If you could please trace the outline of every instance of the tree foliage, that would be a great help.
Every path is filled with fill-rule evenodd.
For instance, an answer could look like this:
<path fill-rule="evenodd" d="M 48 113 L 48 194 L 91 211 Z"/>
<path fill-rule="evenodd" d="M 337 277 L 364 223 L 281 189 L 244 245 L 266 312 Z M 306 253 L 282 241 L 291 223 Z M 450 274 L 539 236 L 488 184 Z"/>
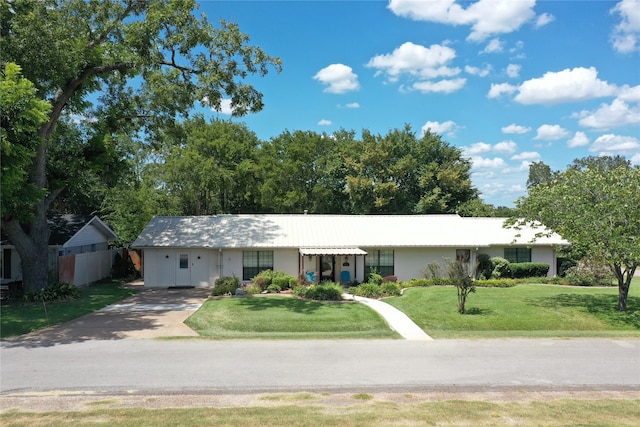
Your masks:
<path fill-rule="evenodd" d="M 0 48 L 4 60 L 23 66 L 24 77 L 35 85 L 39 99 L 50 101 L 51 107 L 45 121 L 31 129 L 35 155 L 27 168 L 27 179 L 17 191 L 26 195 L 33 186 L 42 196 L 30 204 L 31 220 L 25 220 L 21 210 L 3 206 L 2 227 L 16 247 L 22 260 L 25 286 L 32 289 L 45 287 L 47 279 L 46 267 L 48 231 L 46 215 L 51 205 L 69 185 L 59 178 L 59 162 L 51 161 L 50 153 L 65 154 L 79 149 L 87 163 L 77 165 L 89 170 L 104 172 L 132 146 L 131 137 L 154 144 L 176 124 L 178 119 L 187 115 L 197 101 L 219 110 L 224 97 L 229 98 L 235 115 L 259 111 L 263 108 L 262 94 L 244 80 L 251 74 L 264 75 L 272 68 L 280 70 L 280 60 L 249 44 L 249 39 L 235 24 L 223 21 L 216 27 L 203 16 L 197 16 L 195 0 L 19 0 L 0 4 L 1 39 Z M 73 134 L 56 128 L 65 116 L 70 124 L 78 116 L 88 121 L 90 131 L 82 136 L 85 147 L 67 147 L 77 142 Z"/>
<path fill-rule="evenodd" d="M 572 243 L 573 249 L 587 258 L 608 265 L 618 279 L 619 293 L 618 310 L 625 311 L 629 287 L 633 276 L 640 261 L 640 193 L 640 167 L 631 165 L 622 158 L 603 157 L 579 159 L 563 172 L 556 175 L 553 180 L 531 187 L 527 196 L 518 200 L 517 207 L 521 219 L 512 218 L 510 224 L 517 227 L 526 224 L 542 224 L 550 230 L 559 234 Z"/>
<path fill-rule="evenodd" d="M 39 143 L 37 132 L 38 127 L 47 120 L 47 115 L 51 107 L 49 103 L 38 98 L 37 91 L 32 82 L 22 76 L 20 66 L 14 63 L 7 63 L 2 71 L 0 82 L 0 157 L 2 162 L 0 181 L 0 197 L 2 201 L 2 210 L 14 211 L 22 219 L 29 219 L 32 215 L 32 204 L 38 201 L 43 195 L 42 191 L 29 181 L 29 168 L 32 162 Z"/>

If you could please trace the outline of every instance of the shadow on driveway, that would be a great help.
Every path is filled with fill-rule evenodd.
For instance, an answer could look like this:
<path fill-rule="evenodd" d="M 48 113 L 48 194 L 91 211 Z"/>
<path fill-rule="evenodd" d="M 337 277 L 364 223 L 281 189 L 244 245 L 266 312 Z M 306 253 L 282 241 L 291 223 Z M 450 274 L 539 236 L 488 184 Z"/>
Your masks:
<path fill-rule="evenodd" d="M 24 347 L 28 348 L 45 347 L 95 340 L 147 339 L 163 337 L 183 337 L 198 336 L 198 334 L 183 323 L 191 315 L 205 302 L 211 292 L 210 288 L 160 289 L 142 289 L 137 294 L 110 306 L 66 323 L 5 340 L 2 344 L 5 347 Z"/>

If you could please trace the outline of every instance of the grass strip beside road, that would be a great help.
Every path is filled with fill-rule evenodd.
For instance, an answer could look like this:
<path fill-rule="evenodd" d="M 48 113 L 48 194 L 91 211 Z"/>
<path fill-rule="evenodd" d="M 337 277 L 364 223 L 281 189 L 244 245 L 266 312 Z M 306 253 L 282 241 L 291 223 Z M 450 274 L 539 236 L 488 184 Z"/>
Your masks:
<path fill-rule="evenodd" d="M 3 302 L 0 308 L 0 338 L 6 338 L 20 335 L 49 326 L 61 324 L 93 312 L 137 293 L 134 289 L 125 289 L 123 281 L 113 280 L 86 286 L 79 287 L 80 296 L 77 300 L 52 303 L 25 303 L 21 301 L 13 301 Z"/>
<path fill-rule="evenodd" d="M 57 426 L 102 424 L 116 427 L 172 425 L 189 426 L 283 426 L 326 426 L 349 427 L 379 425 L 409 425 L 413 426 L 434 425 L 444 426 L 463 425 L 483 426 L 506 425 L 531 426 L 584 425 L 613 426 L 637 426 L 640 419 L 640 399 L 548 399 L 507 401 L 453 400 L 428 400 L 408 393 L 394 398 L 372 395 L 370 399 L 363 399 L 361 394 L 348 396 L 337 399 L 327 393 L 320 394 L 298 393 L 299 394 L 266 396 L 263 403 L 258 402 L 232 407 L 217 407 L 203 406 L 156 409 L 133 407 L 117 400 L 87 402 L 82 410 L 45 412 L 28 412 L 20 410 L 6 409 L 1 412 L 4 425 L 17 426 L 34 426 L 38 425 Z M 152 405 L 149 401 L 145 406 Z"/>
<path fill-rule="evenodd" d="M 432 287 L 406 289 L 403 296 L 383 300 L 402 311 L 431 336 L 435 338 L 490 338 L 513 337 L 629 337 L 640 338 L 640 283 L 635 279 L 628 298 L 628 308 L 626 312 L 616 311 L 618 294 L 617 287 L 605 288 L 573 287 L 550 285 L 520 285 L 510 288 L 477 288 L 476 292 L 469 294 L 466 306 L 467 314 L 462 315 L 457 312 L 457 297 L 455 287 Z"/>
<path fill-rule="evenodd" d="M 185 322 L 190 327 L 202 336 L 220 339 L 292 339 L 385 338 L 399 338 L 398 334 L 390 330 L 387 324 L 378 314 L 362 304 L 347 302 L 321 302 L 305 300 L 294 297 L 271 295 L 265 296 L 229 297 L 209 300 Z"/>

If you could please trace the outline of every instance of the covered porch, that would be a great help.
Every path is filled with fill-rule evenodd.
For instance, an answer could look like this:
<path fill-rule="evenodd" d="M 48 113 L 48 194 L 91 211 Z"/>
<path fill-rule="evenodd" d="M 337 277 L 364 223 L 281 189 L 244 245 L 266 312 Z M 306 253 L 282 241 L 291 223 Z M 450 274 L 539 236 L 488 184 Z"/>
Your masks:
<path fill-rule="evenodd" d="M 356 247 L 351 247 L 347 248 L 299 248 L 299 274 L 304 275 L 311 283 L 319 283 L 325 281 L 330 281 L 347 285 L 355 281 L 360 282 L 364 281 L 364 271 L 366 251 Z"/>

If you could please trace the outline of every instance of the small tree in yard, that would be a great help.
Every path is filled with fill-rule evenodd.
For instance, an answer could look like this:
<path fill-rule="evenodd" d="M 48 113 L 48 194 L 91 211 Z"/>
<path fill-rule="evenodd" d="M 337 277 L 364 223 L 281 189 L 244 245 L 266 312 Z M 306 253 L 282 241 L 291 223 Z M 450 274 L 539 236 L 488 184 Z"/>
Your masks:
<path fill-rule="evenodd" d="M 620 157 L 590 157 L 576 160 L 566 171 L 554 175 L 553 179 L 529 188 L 529 194 L 516 202 L 520 218 L 510 218 L 505 225 L 516 229 L 525 225 L 539 226 L 543 224 L 546 229 L 539 232 L 540 237 L 554 231 L 572 243 L 572 250 L 586 258 L 607 266 L 617 278 L 619 291 L 617 310 L 626 311 L 629 288 L 636 269 L 640 263 L 640 173 L 640 166 L 632 166 L 630 162 Z"/>
<path fill-rule="evenodd" d="M 473 279 L 470 277 L 467 265 L 460 261 L 448 262 L 448 271 L 449 277 L 457 290 L 458 302 L 458 311 L 460 314 L 464 314 L 466 301 L 468 294 L 475 292 L 475 285 Z"/>

